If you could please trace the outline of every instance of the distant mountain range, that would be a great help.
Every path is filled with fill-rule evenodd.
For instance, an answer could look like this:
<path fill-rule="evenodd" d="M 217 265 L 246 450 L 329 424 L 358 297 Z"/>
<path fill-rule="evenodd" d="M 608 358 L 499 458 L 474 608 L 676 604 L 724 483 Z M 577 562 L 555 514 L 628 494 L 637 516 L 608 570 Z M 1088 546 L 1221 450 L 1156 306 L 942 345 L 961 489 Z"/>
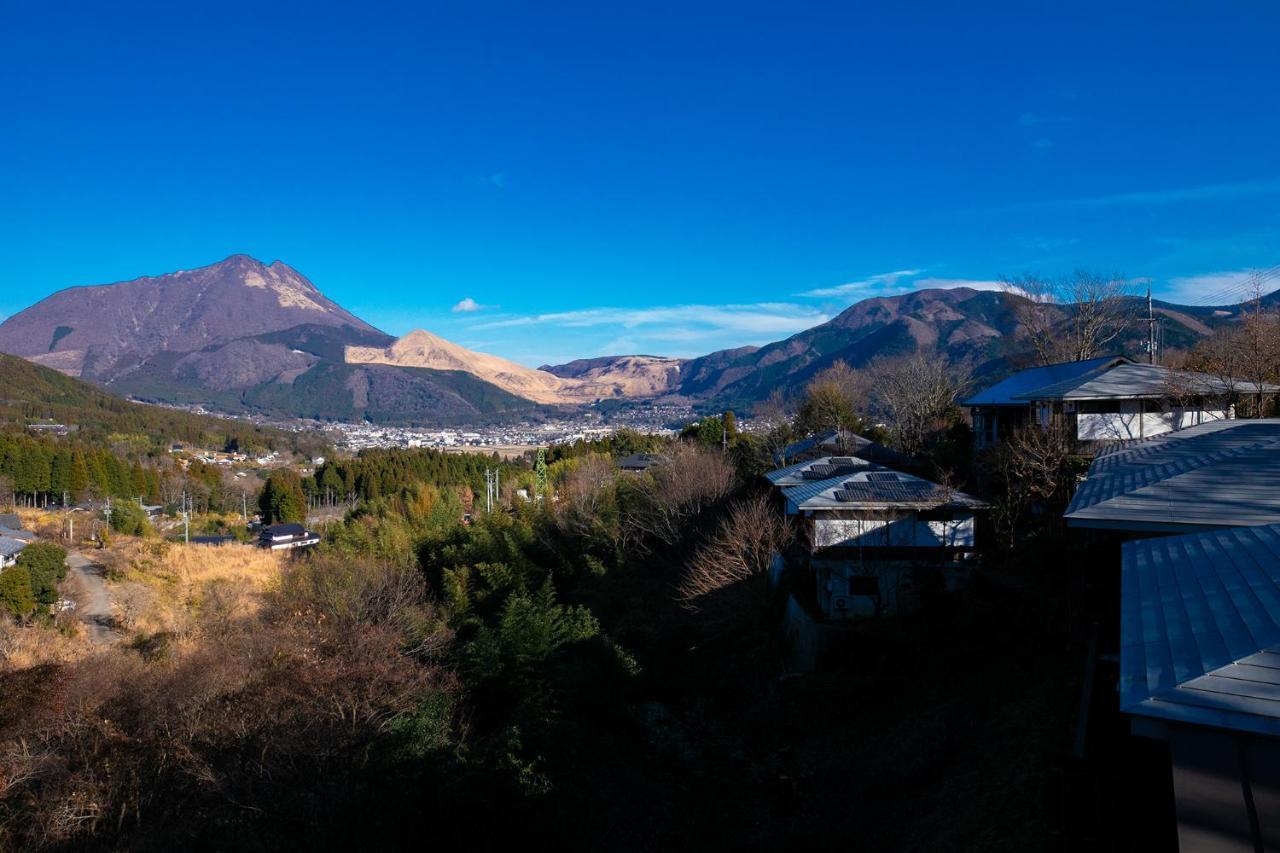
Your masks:
<path fill-rule="evenodd" d="M 858 368 L 878 357 L 922 350 L 954 363 L 966 362 L 980 375 L 995 376 L 1028 360 L 1025 332 L 1017 320 L 1017 294 L 967 289 L 929 290 L 862 300 L 827 322 L 766 346 L 723 350 L 691 360 L 627 354 L 529 368 L 492 355 L 474 352 L 422 330 L 396 340 L 332 302 L 297 271 L 278 260 L 268 265 L 241 254 L 210 266 L 108 285 L 67 288 L 0 323 L 0 350 L 89 381 L 119 395 L 162 402 L 200 404 L 219 409 L 332 420 L 432 425 L 491 422 L 514 417 L 528 418 L 600 400 L 667 399 L 703 406 L 748 408 L 778 388 L 793 395 L 816 373 L 840 359 Z M 1236 310 L 1156 304 L 1165 321 L 1165 346 L 1184 348 L 1236 314 Z M 1140 341 L 1136 333 L 1119 348 L 1132 352 Z"/>

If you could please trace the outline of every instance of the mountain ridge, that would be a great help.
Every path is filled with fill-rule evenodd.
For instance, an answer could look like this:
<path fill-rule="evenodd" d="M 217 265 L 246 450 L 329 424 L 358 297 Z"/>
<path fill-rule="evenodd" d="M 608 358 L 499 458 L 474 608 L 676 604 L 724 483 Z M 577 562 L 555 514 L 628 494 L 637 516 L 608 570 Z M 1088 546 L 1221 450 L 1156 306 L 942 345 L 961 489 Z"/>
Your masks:
<path fill-rule="evenodd" d="M 778 389 L 793 397 L 818 372 L 839 360 L 859 368 L 880 357 L 920 351 L 970 367 L 977 376 L 995 378 L 1029 359 L 1026 331 L 1018 318 L 1019 294 L 966 288 L 927 289 L 860 300 L 826 322 L 766 345 L 737 347 L 686 359 L 647 355 L 597 356 L 534 369 L 491 354 L 474 352 L 423 329 L 395 339 L 336 304 L 296 270 L 279 260 L 266 264 L 239 253 L 205 267 L 103 285 L 81 285 L 61 290 L 0 323 L 0 350 L 93 382 L 116 394 L 157 401 L 201 404 L 224 410 L 339 420 L 452 424 L 532 417 L 564 407 L 633 399 L 691 403 L 700 408 L 749 407 Z M 1238 316 L 1238 308 L 1184 306 L 1157 300 L 1170 347 L 1185 347 Z M 1131 351 L 1140 344 L 1135 333 L 1117 341 L 1120 350 Z M 1264 297 L 1269 305 L 1280 299 L 1280 292 Z"/>

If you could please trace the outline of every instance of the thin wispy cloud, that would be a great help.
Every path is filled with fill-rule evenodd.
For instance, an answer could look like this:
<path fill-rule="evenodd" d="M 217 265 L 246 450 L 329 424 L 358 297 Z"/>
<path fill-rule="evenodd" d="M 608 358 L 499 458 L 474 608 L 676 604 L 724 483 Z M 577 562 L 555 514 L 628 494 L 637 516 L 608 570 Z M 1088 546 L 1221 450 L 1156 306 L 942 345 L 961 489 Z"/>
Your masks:
<path fill-rule="evenodd" d="M 1252 295 L 1250 287 L 1255 276 L 1255 270 L 1234 270 L 1171 278 L 1165 287 L 1161 288 L 1161 297 L 1171 302 L 1183 304 L 1236 304 L 1247 299 Z"/>
<path fill-rule="evenodd" d="M 998 280 L 988 279 L 954 278 L 933 276 L 923 277 L 924 269 L 907 269 L 870 276 L 854 281 L 838 285 L 813 289 L 799 294 L 804 297 L 853 301 L 874 297 L 892 296 L 924 289 L 943 289 L 966 288 L 977 290 L 1000 290 L 1003 286 Z"/>
<path fill-rule="evenodd" d="M 1046 202 L 1033 206 L 1087 208 L 1098 207 L 1154 205 L 1201 201 L 1212 201 L 1280 193 L 1280 178 L 1258 180 L 1149 191 L 1119 193 Z"/>
<path fill-rule="evenodd" d="M 471 297 L 465 297 L 451 308 L 452 313 L 472 313 L 497 308 L 498 306 L 480 304 Z"/>
<path fill-rule="evenodd" d="M 790 334 L 828 320 L 828 315 L 811 307 L 785 303 L 759 303 L 746 305 L 685 305 L 645 308 L 596 308 L 513 317 L 477 324 L 474 328 L 483 330 L 543 325 L 572 329 L 585 329 L 613 325 L 627 330 L 651 326 L 664 326 L 692 324 L 721 331 L 733 331 L 749 335 Z"/>
<path fill-rule="evenodd" d="M 857 280 L 833 286 L 818 288 L 802 292 L 800 296 L 815 298 L 827 298 L 862 297 L 879 292 L 897 292 L 898 283 L 904 279 L 912 278 L 921 274 L 923 269 L 907 269 L 873 275 Z"/>

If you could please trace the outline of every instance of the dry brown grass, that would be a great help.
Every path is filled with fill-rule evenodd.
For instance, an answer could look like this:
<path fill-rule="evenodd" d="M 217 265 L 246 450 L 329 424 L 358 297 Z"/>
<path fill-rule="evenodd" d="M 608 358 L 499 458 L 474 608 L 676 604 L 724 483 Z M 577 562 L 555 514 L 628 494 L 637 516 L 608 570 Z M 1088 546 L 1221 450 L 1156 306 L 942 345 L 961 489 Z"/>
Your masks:
<path fill-rule="evenodd" d="M 19 670 L 41 665 L 67 663 L 85 656 L 91 649 L 84 627 L 73 617 L 64 619 L 60 617 L 59 623 L 63 630 L 56 630 L 37 624 L 19 625 L 6 618 L 0 618 L 0 672 Z"/>
<path fill-rule="evenodd" d="M 284 564 L 283 555 L 246 545 L 205 546 L 129 539 L 111 549 L 111 556 L 105 561 L 117 579 L 110 586 L 120 612 L 120 622 L 127 630 L 144 634 L 167 633 L 186 635 L 192 631 L 202 611 L 212 610 L 225 619 L 252 615 L 262 606 L 261 594 L 278 581 Z"/>

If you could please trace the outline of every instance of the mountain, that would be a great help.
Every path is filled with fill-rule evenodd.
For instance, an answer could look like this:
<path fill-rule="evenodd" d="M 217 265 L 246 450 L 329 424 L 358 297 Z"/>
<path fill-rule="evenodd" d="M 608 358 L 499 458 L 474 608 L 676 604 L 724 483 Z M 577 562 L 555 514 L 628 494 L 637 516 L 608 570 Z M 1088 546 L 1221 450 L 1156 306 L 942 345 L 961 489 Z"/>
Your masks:
<path fill-rule="evenodd" d="M 529 368 L 490 354 L 475 352 L 426 331 L 417 330 L 384 347 L 348 346 L 344 360 L 349 364 L 377 364 L 466 373 L 519 397 L 539 403 L 566 405 L 590 403 L 603 399 L 658 396 L 674 389 L 677 383 L 681 360 L 647 356 L 623 356 L 579 361 L 557 367 Z"/>
<path fill-rule="evenodd" d="M 326 298 L 307 279 L 281 261 L 267 265 L 245 255 L 235 255 L 210 266 L 112 284 L 65 288 L 0 324 L 0 350 L 97 382 L 116 379 L 160 352 L 194 353 L 233 341 L 307 325 L 350 329 L 356 333 L 381 336 L 379 331 Z"/>
<path fill-rule="evenodd" d="M 968 364 L 980 380 L 993 379 L 1030 361 L 1029 347 L 1017 314 L 1021 295 L 968 289 L 927 290 L 859 301 L 829 321 L 765 346 L 727 349 L 689 360 L 641 355 L 590 358 L 533 369 L 490 354 L 474 352 L 423 330 L 394 339 L 329 300 L 305 277 L 279 260 L 266 265 L 243 254 L 206 267 L 107 285 L 68 288 L 0 323 L 0 350 L 87 380 L 123 397 L 288 417 L 425 425 L 473 424 L 539 416 L 560 407 L 639 399 L 692 402 L 702 408 L 748 408 L 777 390 L 794 397 L 813 375 L 840 359 L 858 368 L 877 358 L 921 350 L 953 364 Z M 1166 349 L 1188 348 L 1217 326 L 1239 319 L 1239 307 L 1193 307 L 1157 302 Z M 1114 348 L 1128 354 L 1138 353 L 1144 331 L 1137 327 Z M 1270 305 L 1280 300 L 1274 293 L 1263 300 Z M 1071 308 L 1058 309 L 1066 320 Z"/>
<path fill-rule="evenodd" d="M 123 437 L 146 436 L 154 447 L 167 448 L 171 442 L 190 443 L 205 447 L 223 447 L 232 441 L 243 448 L 285 449 L 312 455 L 324 448 L 324 437 L 313 433 L 296 433 L 260 426 L 249 422 L 196 414 L 123 400 L 87 383 L 13 356 L 0 353 L 0 385 L 4 390 L 0 405 L 0 424 L 24 427 L 34 423 L 51 423 L 73 426 L 72 441 L 100 444 Z"/>
<path fill-rule="evenodd" d="M 544 365 L 538 369 L 562 378 L 615 387 L 619 392 L 614 396 L 641 397 L 652 397 L 671 393 L 679 388 L 682 368 L 688 361 L 683 359 L 644 355 L 628 355 L 580 359 L 560 365 Z"/>
<path fill-rule="evenodd" d="M 839 360 L 860 368 L 877 358 L 922 350 L 952 364 L 966 364 L 972 369 L 976 382 L 993 381 L 1031 361 L 1032 353 L 1017 311 L 1024 298 L 1013 293 L 956 288 L 923 290 L 895 296 L 871 298 L 857 302 L 828 322 L 759 348 L 749 347 L 716 352 L 684 363 L 676 393 L 707 408 L 746 407 L 766 398 L 777 388 L 793 397 L 814 375 Z M 1189 348 L 1216 327 L 1240 319 L 1240 306 L 1197 307 L 1155 302 L 1155 311 L 1160 320 L 1165 351 Z M 1113 343 L 1116 351 L 1137 356 L 1145 340 L 1145 326 L 1139 325 Z M 1145 312 L 1145 300 L 1134 299 L 1135 314 Z M 1057 310 L 1065 322 L 1072 310 L 1065 306 Z M 1275 293 L 1266 299 L 1280 302 Z"/>
<path fill-rule="evenodd" d="M 346 348 L 383 348 L 395 340 L 334 303 L 297 271 L 278 260 L 268 265 L 245 255 L 235 255 L 210 266 L 112 284 L 67 288 L 0 323 L 0 350 L 92 382 L 119 395 L 160 402 L 204 405 L 226 411 L 251 411 L 274 416 L 431 425 L 480 422 L 537 411 L 536 402 L 507 392 L 462 369 L 412 370 L 390 366 L 345 364 Z"/>
<path fill-rule="evenodd" d="M 692 360 L 685 365 L 679 391 L 687 397 L 740 405 L 764 399 L 776 388 L 793 393 L 815 374 L 840 359 L 858 368 L 878 357 L 897 355 L 921 349 L 955 363 L 965 361 L 986 363 L 1003 357 L 1015 348 L 1020 331 L 1012 296 L 1006 293 L 959 288 L 940 290 L 923 290 L 897 296 L 872 298 L 858 302 L 828 322 L 763 347 L 726 350 Z"/>

